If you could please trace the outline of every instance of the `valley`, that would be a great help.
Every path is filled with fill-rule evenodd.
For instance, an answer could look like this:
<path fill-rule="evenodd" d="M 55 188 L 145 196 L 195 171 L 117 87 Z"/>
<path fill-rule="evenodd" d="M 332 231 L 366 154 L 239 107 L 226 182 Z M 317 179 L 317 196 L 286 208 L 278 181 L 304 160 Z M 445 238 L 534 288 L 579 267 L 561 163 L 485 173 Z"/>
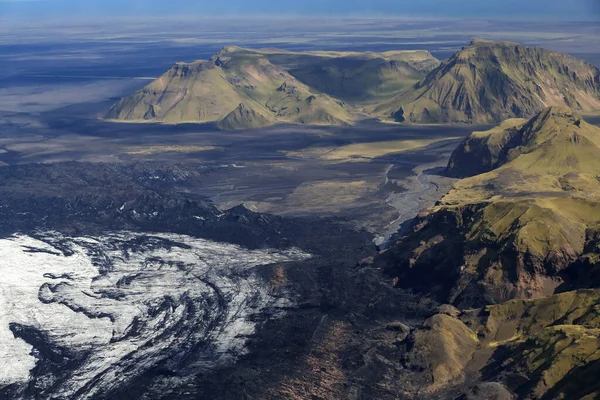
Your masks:
<path fill-rule="evenodd" d="M 402 221 L 411 218 L 410 212 L 398 214 L 399 202 L 391 200 L 395 194 L 412 190 L 414 169 L 430 165 L 441 166 L 446 163 L 452 150 L 470 131 L 465 127 L 405 127 L 380 123 L 374 120 L 367 120 L 353 126 L 327 127 L 279 125 L 259 130 L 239 130 L 224 133 L 211 124 L 158 125 L 125 123 L 117 124 L 98 120 L 93 116 L 107 104 L 103 102 L 80 106 L 73 106 L 36 115 L 11 116 L 11 125 L 5 127 L 0 143 L 4 153 L 0 154 L 0 162 L 12 165 L 35 162 L 52 163 L 71 161 L 114 163 L 152 163 L 165 165 L 200 164 L 216 167 L 209 176 L 183 183 L 181 188 L 197 196 L 211 198 L 219 207 L 228 208 L 243 203 L 253 210 L 291 216 L 308 216 L 331 215 L 350 220 L 354 226 L 368 229 L 376 235 L 388 235 L 386 225 L 400 217 Z M 444 192 L 435 190 L 431 198 L 425 200 L 415 195 L 413 209 L 419 209 L 433 201 Z M 332 191 L 339 192 L 340 187 L 349 187 L 349 194 L 332 196 Z M 330 153 L 326 157 L 314 154 L 339 149 L 341 156 Z M 82 117 L 77 119 L 70 117 L 75 111 Z M 451 182 L 439 175 L 437 181 Z"/>

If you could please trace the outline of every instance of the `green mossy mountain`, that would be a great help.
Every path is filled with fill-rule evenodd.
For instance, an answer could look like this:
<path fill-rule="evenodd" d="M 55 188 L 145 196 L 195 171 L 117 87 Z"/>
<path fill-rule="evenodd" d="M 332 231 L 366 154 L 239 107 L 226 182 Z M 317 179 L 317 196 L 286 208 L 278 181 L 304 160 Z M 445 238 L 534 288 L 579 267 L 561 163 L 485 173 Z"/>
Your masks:
<path fill-rule="evenodd" d="M 355 118 L 353 110 L 343 99 L 361 99 L 367 101 L 393 97 L 398 90 L 411 86 L 440 63 L 427 52 L 415 51 L 403 51 L 378 54 L 372 53 L 309 52 L 299 53 L 268 49 L 262 50 L 252 50 L 235 47 L 226 47 L 207 61 L 198 61 L 191 63 L 178 63 L 162 76 L 134 94 L 121 100 L 111 107 L 105 117 L 109 120 L 139 122 L 184 123 L 216 122 L 218 127 L 228 130 L 258 128 L 279 123 L 289 123 L 313 125 L 340 125 L 352 123 Z"/>
<path fill-rule="evenodd" d="M 430 377 L 422 388 L 423 398 L 462 399 L 567 399 L 596 398 L 600 393 L 600 383 L 597 378 L 600 368 L 600 290 L 578 290 L 532 300 L 513 300 L 501 304 L 460 311 L 456 315 L 436 314 L 414 329 L 408 343 L 409 352 L 406 358 L 406 365 L 411 373 Z M 448 395 L 458 391 L 464 392 L 464 396 Z"/>
<path fill-rule="evenodd" d="M 107 113 L 106 118 L 110 120 L 141 122 L 146 121 L 168 123 L 190 123 L 215 122 L 227 129 L 237 129 L 268 126 L 280 122 L 308 124 L 350 124 L 353 119 L 346 104 L 327 95 L 314 92 L 283 69 L 270 63 L 262 54 L 235 48 L 225 48 L 210 60 L 191 63 L 180 63 L 171 68 L 167 73 L 132 95 L 117 102 Z"/>
<path fill-rule="evenodd" d="M 394 100 L 381 104 L 376 111 L 384 115 L 391 116 L 398 121 L 412 123 L 466 123 L 483 124 L 498 123 L 510 118 L 529 118 L 546 107 L 553 106 L 566 106 L 580 112 L 596 112 L 600 110 L 600 70 L 592 65 L 568 55 L 536 47 L 527 47 L 515 43 L 474 40 L 470 45 L 464 48 L 431 72 L 411 90 L 400 94 Z"/>
<path fill-rule="evenodd" d="M 316 346 L 290 374 L 302 377 L 283 382 L 281 391 L 267 398 L 424 398 L 457 399 L 592 399 L 600 397 L 600 290 L 600 129 L 585 122 L 577 111 L 596 111 L 598 70 L 569 56 L 514 44 L 477 41 L 434 70 L 436 62 L 424 60 L 403 64 L 388 54 L 293 53 L 276 50 L 253 51 L 227 47 L 208 62 L 180 64 L 168 91 L 155 94 L 141 93 L 131 112 L 146 120 L 178 123 L 200 111 L 204 121 L 215 121 L 221 129 L 252 129 L 279 123 L 332 124 L 352 123 L 358 105 L 365 108 L 377 103 L 397 106 L 400 100 L 411 99 L 413 117 L 406 118 L 406 106 L 396 116 L 405 122 L 504 122 L 492 129 L 471 134 L 453 153 L 446 173 L 460 179 L 440 202 L 416 217 L 412 231 L 362 267 L 377 267 L 377 285 L 360 280 L 353 287 L 329 270 L 322 269 L 312 282 L 328 280 L 332 285 L 318 294 L 314 309 L 328 310 L 310 341 Z M 365 321 L 379 311 L 385 318 L 374 327 Z M 169 109 L 163 101 L 171 96 L 184 96 Z M 406 294 L 406 299 L 394 302 L 387 291 Z M 379 271 L 400 290 L 379 282 Z M 434 69 L 416 87 L 410 82 Z M 410 315 L 397 311 L 414 301 Z M 359 275 L 373 268 L 355 269 L 350 274 Z M 339 295 L 341 307 L 330 308 Z M 257 375 L 242 375 L 245 383 Z M 355 87 L 346 82 L 362 79 Z M 517 64 L 514 53 L 524 60 Z"/>
<path fill-rule="evenodd" d="M 583 286 L 582 276 L 589 270 L 596 268 L 600 219 L 600 128 L 586 123 L 581 117 L 569 109 L 552 107 L 545 110 L 527 122 L 514 120 L 487 132 L 474 132 L 454 153 L 447 169 L 455 175 L 463 176 L 470 171 L 480 174 L 460 180 L 436 206 L 423 212 L 416 220 L 413 232 L 400 240 L 379 256 L 376 263 L 398 279 L 398 286 L 410 288 L 433 295 L 441 301 L 464 307 L 498 303 L 516 298 L 533 298 L 552 294 L 565 288 Z"/>
<path fill-rule="evenodd" d="M 391 276 L 396 286 L 448 303 L 412 331 L 404 358 L 408 374 L 424 382 L 423 391 L 429 398 L 474 399 L 594 399 L 600 396 L 600 289 L 600 128 L 587 123 L 573 110 L 563 107 L 548 107 L 529 120 L 511 119 L 488 131 L 472 133 L 454 152 L 447 168 L 448 173 L 462 178 L 437 205 L 422 212 L 415 220 L 413 230 L 375 258 L 373 264 Z"/>
<path fill-rule="evenodd" d="M 455 317 L 443 314 L 436 314 L 425 321 L 420 328 L 414 332 L 411 341 L 411 350 L 407 358 L 407 363 L 411 369 L 427 371 L 431 376 L 429 391 L 441 388 L 450 383 L 462 380 L 464 368 L 476 349 L 479 341 L 476 334 L 463 322 Z"/>

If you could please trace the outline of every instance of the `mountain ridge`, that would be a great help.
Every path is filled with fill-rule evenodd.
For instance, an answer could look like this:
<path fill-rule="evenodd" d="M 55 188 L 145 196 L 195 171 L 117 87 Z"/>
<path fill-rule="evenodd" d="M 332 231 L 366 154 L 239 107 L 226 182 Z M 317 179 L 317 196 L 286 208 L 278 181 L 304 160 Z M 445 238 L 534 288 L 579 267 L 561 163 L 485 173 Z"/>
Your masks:
<path fill-rule="evenodd" d="M 109 121 L 178 123 L 190 122 L 195 123 L 216 122 L 219 128 L 228 130 L 258 128 L 280 123 L 319 125 L 341 125 L 354 123 L 355 116 L 351 106 L 342 100 L 331 96 L 323 89 L 332 85 L 337 88 L 334 92 L 343 98 L 355 96 L 357 92 L 348 89 L 346 82 L 357 83 L 356 76 L 363 78 L 371 96 L 379 95 L 381 91 L 392 92 L 398 87 L 403 87 L 405 79 L 412 85 L 438 62 L 428 52 L 416 51 L 401 51 L 381 53 L 305 52 L 291 52 L 271 49 L 253 50 L 232 46 L 223 48 L 208 60 L 189 63 L 177 63 L 162 76 L 144 88 L 114 104 L 104 117 Z M 311 81 L 311 72 L 323 65 L 327 70 L 324 81 Z M 247 112 L 239 109 L 240 103 Z"/>
<path fill-rule="evenodd" d="M 548 106 L 565 106 L 580 112 L 600 112 L 600 69 L 575 57 L 538 47 L 528 47 L 516 43 L 474 40 L 441 64 L 426 51 L 344 52 L 327 51 L 297 52 L 273 49 L 246 49 L 234 46 L 224 47 L 207 61 L 178 63 L 156 81 L 113 105 L 106 115 L 106 119 L 120 121 L 178 123 L 215 122 L 224 129 L 241 129 L 258 128 L 278 123 L 329 125 L 351 124 L 359 118 L 372 117 L 410 124 L 493 124 L 514 118 L 529 118 Z M 243 118 L 234 116 L 240 103 L 251 112 Z M 229 121 L 219 122 L 229 116 Z"/>

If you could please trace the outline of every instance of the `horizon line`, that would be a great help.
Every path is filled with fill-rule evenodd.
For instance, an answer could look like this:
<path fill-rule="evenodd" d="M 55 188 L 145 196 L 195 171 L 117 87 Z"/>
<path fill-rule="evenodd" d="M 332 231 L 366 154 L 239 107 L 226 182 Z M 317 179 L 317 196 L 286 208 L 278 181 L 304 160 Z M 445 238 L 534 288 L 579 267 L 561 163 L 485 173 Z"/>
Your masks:
<path fill-rule="evenodd" d="M 442 17 L 429 15 L 407 14 L 390 15 L 386 14 L 372 14 L 368 15 L 351 13 L 334 15 L 326 14 L 297 14 L 292 13 L 274 14 L 259 13 L 253 14 L 231 13 L 233 14 L 207 14 L 203 15 L 175 14 L 162 16 L 152 15 L 134 15 L 80 16 L 63 17 L 49 16 L 4 16 L 0 14 L 0 20 L 7 24 L 28 22 L 35 23 L 43 22 L 73 25 L 90 22 L 101 23 L 108 23 L 112 21 L 167 21 L 171 20 L 184 21 L 207 20 L 239 20 L 250 21 L 254 20 L 261 21 L 266 19 L 275 20 L 324 20 L 389 20 L 408 21 L 406 20 L 429 21 L 484 21 L 497 22 L 501 21 L 520 22 L 596 22 L 600 21 L 600 15 L 592 15 L 588 18 L 561 18 L 551 15 L 531 17 L 524 17 L 500 16 L 496 17 L 488 16 L 467 17 L 449 16 Z"/>

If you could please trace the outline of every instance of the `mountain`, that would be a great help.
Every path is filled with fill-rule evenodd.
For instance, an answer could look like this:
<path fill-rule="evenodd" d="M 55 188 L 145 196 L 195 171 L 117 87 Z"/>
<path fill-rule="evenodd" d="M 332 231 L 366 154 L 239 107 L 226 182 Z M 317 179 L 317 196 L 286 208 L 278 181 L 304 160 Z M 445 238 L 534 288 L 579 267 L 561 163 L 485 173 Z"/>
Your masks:
<path fill-rule="evenodd" d="M 131 121 L 148 121 L 170 123 L 199 122 L 221 122 L 220 126 L 230 129 L 267 126 L 279 122 L 310 124 L 344 124 L 351 123 L 353 119 L 346 104 L 327 95 L 314 92 L 283 69 L 270 63 L 262 54 L 235 48 L 226 48 L 207 61 L 199 61 L 191 63 L 180 63 L 171 68 L 168 72 L 149 85 L 130 96 L 120 100 L 108 111 L 106 118 L 110 120 Z"/>
<path fill-rule="evenodd" d="M 463 178 L 437 206 L 417 218 L 412 232 L 382 253 L 376 253 L 371 234 L 325 218 L 292 218 L 256 213 L 242 205 L 223 211 L 192 189 L 224 165 L 181 163 L 33 163 L 0 168 L 0 246 L 3 256 L 0 260 L 0 300 L 11 312 L 0 317 L 0 360 L 13 366 L 0 376 L 0 399 L 208 398 L 217 400 L 260 399 L 513 399 L 597 398 L 600 392 L 598 338 L 600 334 L 600 239 L 597 180 L 598 128 L 589 125 L 570 109 L 549 108 L 529 121 L 512 121 L 492 130 L 473 134 L 457 149 L 447 170 Z M 242 102 L 232 119 L 252 113 Z M 468 164 L 482 171 L 468 173 Z"/>
<path fill-rule="evenodd" d="M 142 122 L 182 123 L 189 122 L 217 122 L 218 127 L 226 130 L 257 128 L 280 123 L 294 123 L 316 125 L 339 125 L 352 123 L 354 119 L 353 110 L 345 101 L 378 101 L 391 98 L 399 91 L 411 87 L 440 63 L 426 51 L 398 51 L 382 53 L 290 52 L 272 49 L 252 50 L 235 47 L 225 47 L 208 61 L 198 61 L 191 63 L 178 63 L 162 76 L 147 86 L 113 105 L 105 116 L 107 120 Z"/>
<path fill-rule="evenodd" d="M 594 377 L 600 370 L 600 355 L 598 351 L 598 339 L 600 332 L 600 320 L 597 309 L 600 304 L 600 292 L 596 290 L 578 290 L 529 301 L 512 301 L 499 305 L 486 307 L 473 313 L 464 313 L 461 317 L 481 337 L 476 355 L 494 353 L 481 372 L 483 381 L 501 380 L 519 398 L 597 398 L 600 394 L 600 386 Z M 479 317 L 474 315 L 480 311 Z"/>
<path fill-rule="evenodd" d="M 600 70 L 592 65 L 568 55 L 536 47 L 528 47 L 514 43 L 474 40 L 471 44 L 458 52 L 430 73 L 411 90 L 401 93 L 394 99 L 377 106 L 376 111 L 382 115 L 392 117 L 399 122 L 422 123 L 465 123 L 484 124 L 497 123 L 510 118 L 528 118 L 548 106 L 566 106 L 581 112 L 600 111 Z"/>
<path fill-rule="evenodd" d="M 576 112 L 564 107 L 549 107 L 528 120 L 511 119 L 488 131 L 472 133 L 453 153 L 447 169 L 448 174 L 462 178 L 438 204 L 424 211 L 415 219 L 412 230 L 374 258 L 370 265 L 383 270 L 398 289 L 412 291 L 445 303 L 431 316 L 412 328 L 403 355 L 407 386 L 420 387 L 426 398 L 471 399 L 487 398 L 512 399 L 598 398 L 600 387 L 594 377 L 600 370 L 599 338 L 600 332 L 600 206 L 600 128 L 586 123 Z"/>
<path fill-rule="evenodd" d="M 486 132 L 475 132 L 462 142 L 452 155 L 448 167 L 448 173 L 453 176 L 464 177 L 490 171 L 500 167 L 526 153 L 527 157 L 520 158 L 519 162 L 526 163 L 521 168 L 530 172 L 559 175 L 563 173 L 576 171 L 594 174 L 600 166 L 597 157 L 597 152 L 600 145 L 596 127 L 587 123 L 578 115 L 569 109 L 558 107 L 552 107 L 543 111 L 529 121 L 516 119 L 507 120 L 498 127 Z M 577 144 L 577 146 L 564 146 L 565 142 Z"/>
<path fill-rule="evenodd" d="M 378 262 L 396 278 L 400 287 L 409 287 L 431 294 L 440 300 L 465 307 L 505 301 L 515 298 L 533 298 L 551 294 L 560 289 L 579 286 L 572 275 L 577 265 L 595 259 L 597 235 L 600 229 L 600 178 L 600 128 L 587 123 L 576 113 L 566 108 L 550 107 L 526 122 L 513 120 L 486 132 L 475 132 L 454 151 L 447 171 L 456 177 L 480 173 L 458 181 L 435 207 L 423 213 L 416 222 L 414 231 L 396 243 L 379 257 Z"/>

